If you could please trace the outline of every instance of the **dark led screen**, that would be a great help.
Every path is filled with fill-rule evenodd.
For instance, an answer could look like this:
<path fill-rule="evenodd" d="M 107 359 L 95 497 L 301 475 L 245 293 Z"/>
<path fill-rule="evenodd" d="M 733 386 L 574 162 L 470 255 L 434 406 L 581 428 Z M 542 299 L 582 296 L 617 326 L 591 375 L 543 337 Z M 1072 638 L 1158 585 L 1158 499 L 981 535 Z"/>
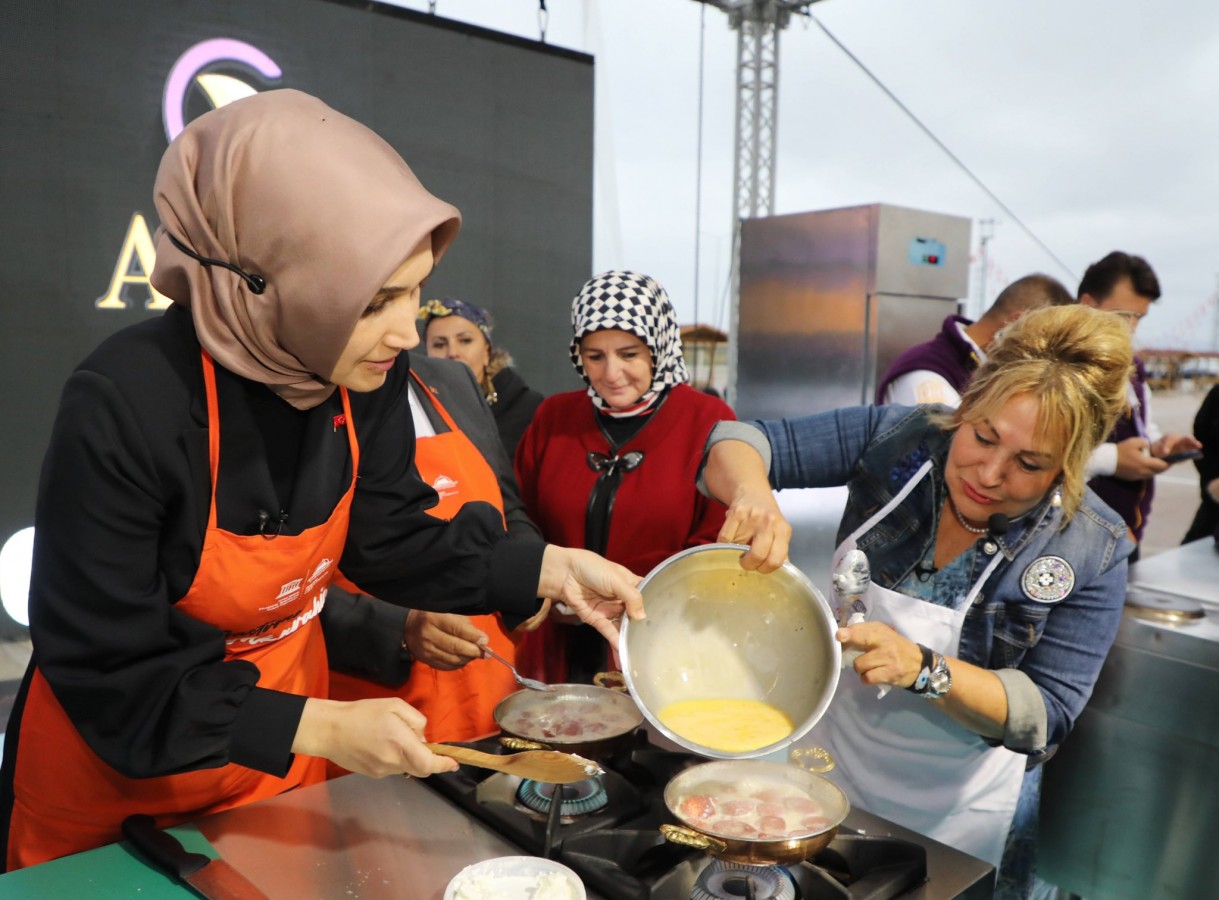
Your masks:
<path fill-rule="evenodd" d="M 4 465 L 0 470 L 0 543 L 32 523 L 38 470 L 62 384 L 74 365 L 105 335 L 154 314 L 143 268 L 151 263 L 143 237 L 157 226 L 151 195 L 156 166 L 167 144 L 165 118 L 193 118 L 233 91 L 293 87 L 313 94 L 373 128 L 398 149 L 430 190 L 463 210 L 464 231 L 425 290 L 428 296 L 456 295 L 489 307 L 496 317 L 496 341 L 512 352 L 525 379 L 545 393 L 576 386 L 567 355 L 570 299 L 590 273 L 592 240 L 593 70 L 591 57 L 375 3 L 328 0 L 124 0 L 118 3 L 44 0 L 0 5 L 0 248 L 0 418 L 4 431 Z M 0 636 L 23 633 L 0 611 Z"/>

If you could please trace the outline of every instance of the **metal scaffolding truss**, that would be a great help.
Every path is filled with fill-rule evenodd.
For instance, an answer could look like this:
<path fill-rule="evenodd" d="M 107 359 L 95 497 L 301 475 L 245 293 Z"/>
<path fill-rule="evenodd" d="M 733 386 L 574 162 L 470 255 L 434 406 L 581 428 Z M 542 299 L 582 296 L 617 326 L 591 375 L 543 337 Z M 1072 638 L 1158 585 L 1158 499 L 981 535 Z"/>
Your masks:
<path fill-rule="evenodd" d="M 739 320 L 739 271 L 740 223 L 742 219 L 773 215 L 775 197 L 776 146 L 779 75 L 778 34 L 788 25 L 792 13 L 801 11 L 819 0 L 697 0 L 728 13 L 730 28 L 738 31 L 736 87 L 736 111 L 731 275 L 728 302 L 728 372 L 725 393 L 729 403 L 735 403 Z"/>
<path fill-rule="evenodd" d="M 735 215 L 738 219 L 774 214 L 778 78 L 778 28 L 774 23 L 743 17 L 738 24 L 736 118 L 734 172 Z"/>
<path fill-rule="evenodd" d="M 819 0 L 698 0 L 728 13 L 730 27 L 738 32 L 736 84 L 736 113 L 734 171 L 734 220 L 774 214 L 779 67 L 779 32 L 788 25 L 793 11 L 801 11 Z"/>

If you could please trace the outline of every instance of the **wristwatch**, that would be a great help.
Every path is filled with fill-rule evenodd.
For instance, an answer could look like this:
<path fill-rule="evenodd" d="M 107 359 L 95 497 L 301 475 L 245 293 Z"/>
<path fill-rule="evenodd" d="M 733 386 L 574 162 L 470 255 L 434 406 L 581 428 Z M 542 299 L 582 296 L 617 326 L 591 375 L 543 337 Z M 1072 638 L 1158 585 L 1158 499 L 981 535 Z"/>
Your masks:
<path fill-rule="evenodd" d="M 922 666 L 914 682 L 907 688 L 912 692 L 927 699 L 937 699 L 947 694 L 951 688 L 952 680 L 945 657 L 941 654 L 919 644 L 922 655 Z"/>

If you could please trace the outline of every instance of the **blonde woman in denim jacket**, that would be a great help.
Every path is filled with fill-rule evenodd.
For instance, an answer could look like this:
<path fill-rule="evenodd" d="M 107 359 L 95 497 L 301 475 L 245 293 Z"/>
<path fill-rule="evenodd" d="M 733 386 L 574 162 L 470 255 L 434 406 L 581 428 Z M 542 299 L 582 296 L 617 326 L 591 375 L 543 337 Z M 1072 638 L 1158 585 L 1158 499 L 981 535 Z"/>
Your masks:
<path fill-rule="evenodd" d="M 844 650 L 858 651 L 853 677 L 844 676 L 829 711 L 804 741 L 825 746 L 839 759 L 839 781 L 856 804 L 1000 866 L 999 896 L 1023 896 L 1029 888 L 1040 764 L 1068 734 L 1091 692 L 1120 622 L 1131 545 L 1123 521 L 1085 487 L 1084 463 L 1123 409 L 1132 354 L 1128 330 L 1115 316 L 1072 305 L 1030 312 L 1006 331 L 954 411 L 941 407 L 864 407 L 763 423 L 721 423 L 708 441 L 705 489 L 731 505 L 720 539 L 751 544 L 742 565 L 769 571 L 785 560 L 790 529 L 776 505 L 771 488 L 848 486 L 849 497 L 840 527 L 836 560 L 855 547 L 868 555 L 872 571 L 867 620 L 837 631 Z"/>

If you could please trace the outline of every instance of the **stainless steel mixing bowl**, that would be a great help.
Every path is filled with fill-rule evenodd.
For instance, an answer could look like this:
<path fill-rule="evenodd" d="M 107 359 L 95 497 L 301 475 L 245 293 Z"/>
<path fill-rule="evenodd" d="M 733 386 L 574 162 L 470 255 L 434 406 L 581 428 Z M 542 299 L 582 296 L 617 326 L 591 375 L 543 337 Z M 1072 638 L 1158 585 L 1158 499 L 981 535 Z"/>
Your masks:
<path fill-rule="evenodd" d="M 662 734 L 691 751 L 713 758 L 753 758 L 779 750 L 806 734 L 823 715 L 834 694 L 840 672 L 841 648 L 833 636 L 837 626 L 829 605 L 805 575 L 789 563 L 767 575 L 742 570 L 738 559 L 747 548 L 736 544 L 710 544 L 681 551 L 654 568 L 641 584 L 648 618 L 638 621 L 623 620 L 620 655 L 628 688 L 648 721 Z M 783 710 L 796 726 L 787 738 L 748 752 L 732 753 L 704 746 L 674 732 L 659 720 L 658 713 L 673 702 L 708 699 L 762 700 Z"/>

